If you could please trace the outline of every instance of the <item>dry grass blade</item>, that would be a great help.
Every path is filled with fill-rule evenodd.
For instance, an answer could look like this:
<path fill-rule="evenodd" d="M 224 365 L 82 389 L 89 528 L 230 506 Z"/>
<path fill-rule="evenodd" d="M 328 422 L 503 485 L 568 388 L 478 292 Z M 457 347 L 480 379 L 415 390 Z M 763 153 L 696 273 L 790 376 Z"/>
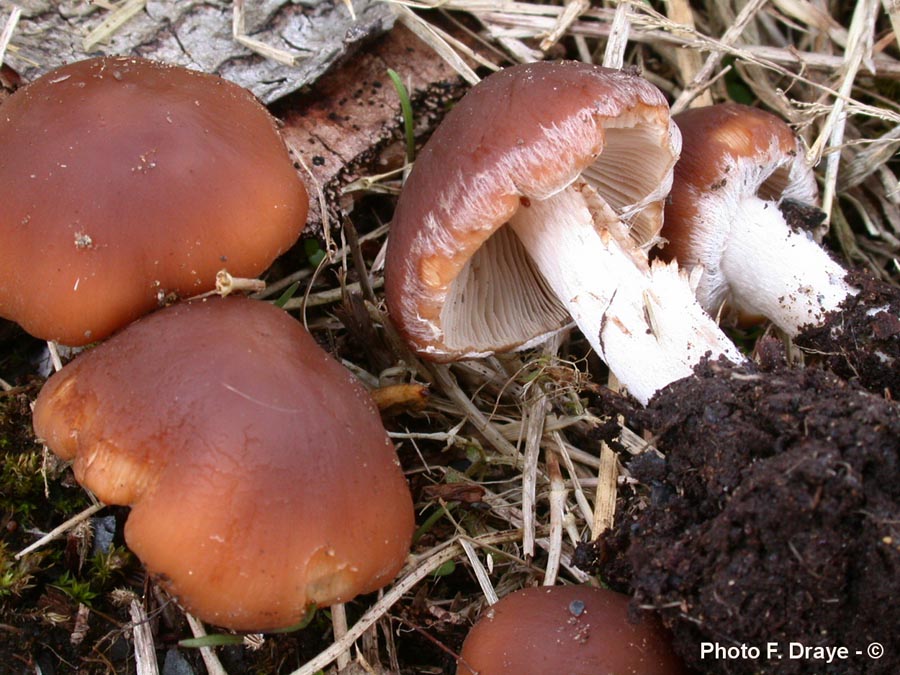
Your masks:
<path fill-rule="evenodd" d="M 386 614 L 389 609 L 422 580 L 441 566 L 457 557 L 463 550 L 458 537 L 452 541 L 441 546 L 435 551 L 419 558 L 411 565 L 411 569 L 399 579 L 395 583 L 376 604 L 371 607 L 347 632 L 341 639 L 297 670 L 293 671 L 292 675 L 313 675 L 333 662 L 340 654 L 344 652 L 372 626 Z M 487 535 L 472 539 L 476 543 L 487 545 L 502 543 L 518 538 L 519 534 L 506 532 Z"/>
<path fill-rule="evenodd" d="M 60 354 L 59 345 L 53 340 L 47 342 L 47 350 L 54 372 L 59 372 L 63 366 Z"/>
<path fill-rule="evenodd" d="M 11 39 L 22 12 L 21 8 L 14 6 L 8 18 L 0 35 L 0 67 L 2 67 L 5 55 Z"/>
<path fill-rule="evenodd" d="M 845 192 L 858 185 L 871 175 L 884 167 L 886 163 L 894 157 L 900 148 L 900 125 L 894 127 L 878 138 L 873 140 L 870 146 L 858 152 L 845 166 L 836 185 L 836 191 Z"/>
<path fill-rule="evenodd" d="M 484 596 L 488 604 L 492 605 L 498 602 L 499 598 L 490 579 L 489 573 L 480 560 L 473 544 L 466 537 L 461 537 L 459 542 L 472 568 Z"/>
<path fill-rule="evenodd" d="M 558 456 L 563 462 L 572 484 L 576 504 L 584 522 L 588 524 L 591 520 L 593 511 L 582 489 L 581 482 L 572 458 L 572 454 L 563 439 L 561 434 L 555 432 L 551 434 L 554 446 L 554 449 Z"/>
<path fill-rule="evenodd" d="M 159 675 L 154 639 L 147 615 L 142 606 L 137 599 L 132 599 L 129 610 L 132 622 L 136 671 L 137 675 Z"/>
<path fill-rule="evenodd" d="M 826 170 L 822 200 L 822 209 L 830 215 L 835 193 L 840 157 L 840 148 L 843 143 L 846 123 L 845 101 L 850 98 L 858 71 L 864 62 L 868 62 L 871 70 L 871 54 L 876 17 L 879 7 L 877 0 L 860 0 L 856 6 L 850 28 L 843 72 L 839 93 L 816 141 L 810 149 L 809 161 L 813 164 L 817 164 L 827 146 L 830 152 L 826 162 Z"/>
<path fill-rule="evenodd" d="M 65 534 L 103 509 L 106 505 L 98 502 L 93 504 L 44 535 L 30 545 L 15 554 L 14 558 L 19 559 L 26 555 L 35 551 Z"/>
<path fill-rule="evenodd" d="M 330 611 L 332 619 L 333 633 L 335 642 L 339 642 L 347 633 L 348 629 L 348 624 L 346 612 L 346 607 L 344 603 L 339 603 L 330 607 Z M 336 662 L 339 671 L 350 665 L 351 660 L 350 647 L 337 655 Z"/>
<path fill-rule="evenodd" d="M 275 62 L 291 67 L 296 65 L 299 57 L 284 50 L 273 46 L 247 35 L 245 25 L 245 11 L 244 0 L 233 0 L 232 36 L 235 41 L 254 52 Z"/>
<path fill-rule="evenodd" d="M 490 505 L 495 515 L 507 521 L 511 526 L 520 530 L 523 522 L 522 512 L 510 504 L 500 496 L 485 489 L 484 502 Z M 559 550 L 560 564 L 574 580 L 583 583 L 590 579 L 589 575 L 572 565 L 573 548 L 562 541 Z M 546 537 L 538 536 L 534 542 L 549 555 L 552 547 L 550 540 Z M 527 562 L 523 560 L 523 564 Z"/>
<path fill-rule="evenodd" d="M 500 433 L 489 419 L 468 397 L 458 384 L 447 366 L 436 364 L 429 368 L 434 380 L 439 383 L 442 389 L 461 409 L 470 422 L 501 455 L 514 459 L 517 463 L 521 461 L 521 456 L 518 450 Z"/>
<path fill-rule="evenodd" d="M 695 97 L 704 91 L 709 84 L 715 70 L 724 54 L 720 51 L 716 50 L 709 55 L 705 62 L 676 101 L 672 105 L 672 111 L 675 115 L 692 102 Z M 735 42 L 747 26 L 764 7 L 768 0 L 753 0 L 744 6 L 732 25 L 728 29 L 719 41 L 720 45 L 730 45 Z"/>
<path fill-rule="evenodd" d="M 557 456 L 554 452 L 549 452 L 546 461 L 550 482 L 550 492 L 549 496 L 550 516 L 549 547 L 543 582 L 543 586 L 551 586 L 556 584 L 562 556 L 563 523 L 565 514 L 567 492 L 561 473 Z"/>
<path fill-rule="evenodd" d="M 595 506 L 591 526 L 591 536 L 594 541 L 602 534 L 613 527 L 615 511 L 618 479 L 618 467 L 615 455 L 606 443 L 601 445 L 600 465 L 595 496 Z"/>
<path fill-rule="evenodd" d="M 433 49 L 470 84 L 476 84 L 480 79 L 477 75 L 446 40 L 441 31 L 420 18 L 405 6 L 399 3 L 394 5 L 394 10 L 398 15 L 402 23 Z"/>
<path fill-rule="evenodd" d="M 199 648 L 208 675 L 229 675 L 216 655 L 212 647 L 205 646 Z M 200 639 L 207 637 L 207 633 L 201 621 L 200 621 L 189 613 L 185 613 L 185 617 L 188 623 L 194 637 Z"/>
<path fill-rule="evenodd" d="M 900 1 L 896 0 L 882 0 L 883 6 L 890 20 L 892 26 L 894 37 L 900 47 Z"/>
<path fill-rule="evenodd" d="M 561 39 L 575 20 L 590 8 L 590 4 L 589 0 L 567 0 L 565 8 L 559 15 L 553 28 L 545 38 L 540 42 L 540 49 L 546 52 Z M 619 6 L 626 7 L 627 12 L 627 5 L 623 3 Z"/>
<path fill-rule="evenodd" d="M 107 17 L 86 36 L 83 41 L 83 49 L 87 52 L 106 40 L 133 17 L 143 10 L 147 4 L 147 0 L 127 0 L 121 4 L 116 6 Z"/>
<path fill-rule="evenodd" d="M 616 9 L 605 50 L 602 65 L 609 68 L 621 69 L 625 62 L 625 53 L 628 43 L 631 25 L 630 20 L 630 11 L 628 3 L 620 3 Z"/>
<path fill-rule="evenodd" d="M 522 471 L 523 554 L 528 558 L 534 556 L 535 522 L 535 503 L 538 469 L 541 441 L 544 431 L 544 425 L 549 408 L 545 394 L 537 387 L 532 387 L 531 396 L 527 402 L 523 411 L 524 425 L 524 463 Z"/>
<path fill-rule="evenodd" d="M 703 62 L 700 51 L 682 49 L 676 51 L 676 59 L 678 67 L 678 71 L 685 82 L 692 82 L 697 81 Z M 680 25 L 693 32 L 696 28 L 693 11 L 688 0 L 671 0 L 667 5 L 668 17 L 676 24 Z M 713 98 L 708 90 L 697 91 L 692 104 L 699 106 L 713 104 Z"/>

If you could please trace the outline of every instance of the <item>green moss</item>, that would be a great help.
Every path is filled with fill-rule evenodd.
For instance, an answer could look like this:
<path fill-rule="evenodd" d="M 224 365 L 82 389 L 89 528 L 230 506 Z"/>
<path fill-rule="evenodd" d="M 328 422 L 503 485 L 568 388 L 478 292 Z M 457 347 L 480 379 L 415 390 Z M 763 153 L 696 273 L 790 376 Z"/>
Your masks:
<path fill-rule="evenodd" d="M 90 581 L 77 578 L 74 574 L 67 570 L 61 574 L 51 586 L 60 590 L 77 603 L 91 606 L 92 601 L 98 596 L 98 592 L 93 589 Z"/>
<path fill-rule="evenodd" d="M 0 601 L 13 597 L 17 597 L 33 586 L 33 576 L 35 569 L 39 567 L 42 558 L 46 557 L 46 554 L 37 554 L 33 556 L 27 556 L 20 560 L 16 560 L 13 553 L 5 542 L 0 542 Z"/>
<path fill-rule="evenodd" d="M 68 487 L 60 483 L 57 472 L 49 471 L 42 446 L 37 442 L 32 429 L 30 407 L 32 390 L 0 396 L 0 523 L 8 530 L 16 531 L 52 528 L 84 508 L 90 503 L 86 493 L 71 481 Z"/>

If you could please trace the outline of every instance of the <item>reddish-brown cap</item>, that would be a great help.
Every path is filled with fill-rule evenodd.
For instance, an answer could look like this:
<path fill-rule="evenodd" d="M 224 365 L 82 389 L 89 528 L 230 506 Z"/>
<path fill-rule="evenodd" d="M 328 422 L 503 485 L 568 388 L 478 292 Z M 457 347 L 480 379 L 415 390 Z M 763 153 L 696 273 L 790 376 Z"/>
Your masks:
<path fill-rule="evenodd" d="M 224 268 L 235 276 L 256 276 L 296 240 L 305 222 L 309 200 L 271 117 L 247 90 L 218 77 L 137 58 L 97 58 L 60 67 L 15 93 L 0 106 L 0 180 L 3 191 L 0 230 L 0 315 L 15 320 L 35 336 L 77 346 L 100 339 L 154 308 L 169 294 L 189 296 L 214 288 L 216 272 Z"/>
<path fill-rule="evenodd" d="M 237 630 L 267 630 L 297 624 L 309 603 L 325 606 L 376 590 L 393 579 L 407 557 L 414 522 L 411 496 L 393 447 L 368 394 L 348 371 L 325 353 L 296 321 L 275 306 L 244 298 L 213 299 L 175 305 L 137 321 L 101 345 L 81 355 L 48 380 L 37 399 L 34 415 L 35 432 L 60 456 L 73 462 L 76 478 L 104 502 L 133 506 L 125 528 L 126 542 L 163 586 L 189 611 L 210 622 Z"/>
<path fill-rule="evenodd" d="M 457 671 L 457 675 L 546 675 L 550 674 L 683 675 L 684 667 L 672 650 L 668 636 L 655 616 L 644 614 L 639 623 L 629 620 L 628 597 L 611 591 L 585 586 L 556 586 L 524 589 L 513 593 L 486 610 L 467 637 L 463 646 Z"/>
<path fill-rule="evenodd" d="M 685 268 L 702 264 L 709 277 L 715 275 L 731 219 L 727 213 L 737 210 L 745 197 L 756 196 L 775 202 L 788 198 L 812 204 L 818 193 L 813 171 L 806 163 L 803 147 L 791 128 L 777 116 L 759 109 L 734 103 L 726 103 L 687 110 L 673 117 L 682 134 L 682 154 L 675 168 L 671 193 L 665 207 L 665 222 L 662 234 L 669 243 L 660 251 L 663 258 L 678 260 Z"/>
<path fill-rule="evenodd" d="M 668 107 L 663 95 L 644 79 L 624 72 L 576 62 L 542 62 L 505 68 L 477 85 L 453 108 L 419 154 L 399 200 L 392 223 L 385 267 L 387 302 L 393 319 L 412 346 L 430 359 L 445 360 L 513 348 L 555 332 L 567 323 L 567 313 L 550 294 L 510 228 L 502 227 L 523 203 L 547 198 L 581 178 L 593 185 L 602 199 L 631 224 L 634 237 L 642 243 L 653 241 L 661 225 L 662 199 L 668 190 L 671 168 L 678 154 L 678 135 L 670 123 Z"/>

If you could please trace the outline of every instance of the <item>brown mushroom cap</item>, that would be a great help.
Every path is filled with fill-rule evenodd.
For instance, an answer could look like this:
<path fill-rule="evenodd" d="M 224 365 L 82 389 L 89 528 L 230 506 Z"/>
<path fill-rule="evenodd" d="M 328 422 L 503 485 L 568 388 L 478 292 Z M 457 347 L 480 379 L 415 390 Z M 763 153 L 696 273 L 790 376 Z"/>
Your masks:
<path fill-rule="evenodd" d="M 700 213 L 704 199 L 717 193 L 738 203 L 741 197 L 753 194 L 774 202 L 786 197 L 811 203 L 817 198 L 817 189 L 812 169 L 805 164 L 803 148 L 794 133 L 785 122 L 767 111 L 735 103 L 725 103 L 716 105 L 689 109 L 673 117 L 682 133 L 682 154 L 675 168 L 672 190 L 666 203 L 663 236 L 671 241 L 661 250 L 665 258 L 682 260 L 685 264 L 699 261 L 698 237 L 691 234 L 693 228 L 713 226 Z"/>
<path fill-rule="evenodd" d="M 0 215 L 0 315 L 16 321 L 36 336 L 76 346 L 100 339 L 154 308 L 168 294 L 190 296 L 214 288 L 216 272 L 224 267 L 234 276 L 256 276 L 296 240 L 305 222 L 309 200 L 271 117 L 247 90 L 218 77 L 137 58 L 102 57 L 62 66 L 16 92 L 0 108 L 0 183 L 4 190 Z"/>
<path fill-rule="evenodd" d="M 629 597 L 611 591 L 585 586 L 556 586 L 524 589 L 510 594 L 488 609 L 467 636 L 461 652 L 457 675 L 546 675 L 550 674 L 683 675 L 685 669 L 671 648 L 669 639 L 656 617 L 644 614 L 639 623 L 631 623 L 628 612 Z"/>
<path fill-rule="evenodd" d="M 510 228 L 503 227 L 522 205 L 555 195 L 580 178 L 588 182 L 611 209 L 628 221 L 639 244 L 653 241 L 661 225 L 662 201 L 677 153 L 677 132 L 673 133 L 664 96 L 648 82 L 624 72 L 576 62 L 541 62 L 510 67 L 475 85 L 447 116 L 420 153 L 399 200 L 392 222 L 385 267 L 386 300 L 396 323 L 408 341 L 426 357 L 445 360 L 514 348 L 557 331 L 568 322 L 568 312 L 551 293 Z"/>
<path fill-rule="evenodd" d="M 126 543 L 187 610 L 210 622 L 237 630 L 267 630 L 297 624 L 310 602 L 324 607 L 382 587 L 396 575 L 408 553 L 414 521 L 410 492 L 372 399 L 353 376 L 323 351 L 297 322 L 275 306 L 243 298 L 215 298 L 172 306 L 137 321 L 101 345 L 81 355 L 48 380 L 37 399 L 34 415 L 35 432 L 61 457 L 72 460 L 76 478 L 104 502 L 133 506 L 125 528 Z"/>

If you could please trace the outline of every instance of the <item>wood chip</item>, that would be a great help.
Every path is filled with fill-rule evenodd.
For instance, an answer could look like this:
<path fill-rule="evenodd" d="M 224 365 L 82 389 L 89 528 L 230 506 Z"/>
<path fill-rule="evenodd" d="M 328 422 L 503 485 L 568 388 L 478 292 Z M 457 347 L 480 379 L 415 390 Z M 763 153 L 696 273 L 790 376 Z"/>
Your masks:
<path fill-rule="evenodd" d="M 311 175 L 305 177 L 311 194 L 316 194 L 316 185 L 321 186 L 331 222 L 340 222 L 341 203 L 341 187 L 352 182 L 364 171 L 380 173 L 391 167 L 371 165 L 381 151 L 400 135 L 401 119 L 399 98 L 387 74 L 388 67 L 395 70 L 406 84 L 413 103 L 417 127 L 433 128 L 449 102 L 461 96 L 466 86 L 455 70 L 405 27 L 398 27 L 373 44 L 365 53 L 347 61 L 323 77 L 309 90 L 290 97 L 272 109 L 284 124 L 282 132 L 292 150 L 304 163 Z M 319 234 L 323 219 L 315 199 L 311 205 L 307 234 Z M 396 161 L 402 165 L 402 152 L 397 154 Z"/>
<path fill-rule="evenodd" d="M 600 466 L 598 473 L 598 479 L 595 496 L 595 505 L 591 530 L 591 536 L 593 541 L 604 532 L 612 528 L 614 521 L 618 475 L 618 468 L 615 454 L 605 442 L 601 444 Z"/>

